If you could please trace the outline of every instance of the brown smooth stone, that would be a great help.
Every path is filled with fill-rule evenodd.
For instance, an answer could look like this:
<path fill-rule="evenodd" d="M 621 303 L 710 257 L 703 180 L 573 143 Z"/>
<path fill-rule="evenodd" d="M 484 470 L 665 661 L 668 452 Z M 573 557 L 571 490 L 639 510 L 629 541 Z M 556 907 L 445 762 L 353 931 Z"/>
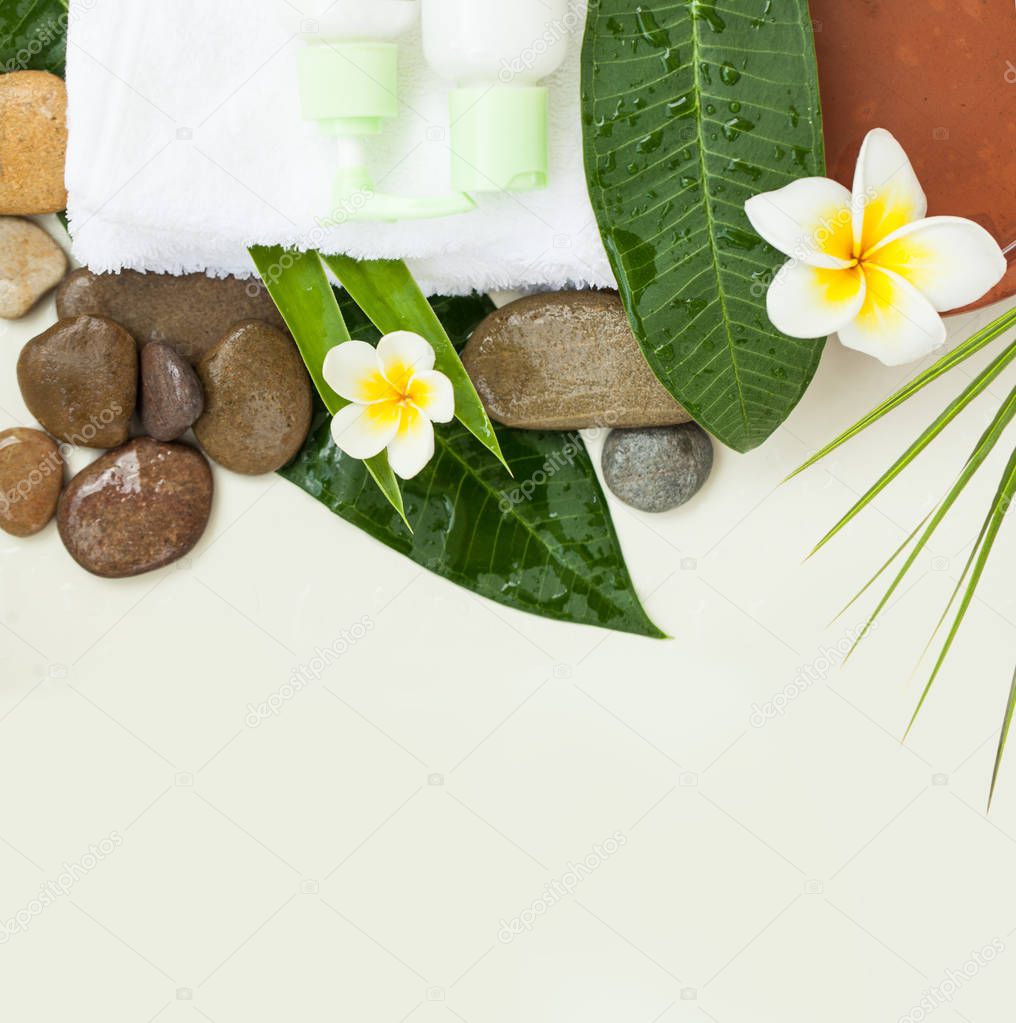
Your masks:
<path fill-rule="evenodd" d="M 233 328 L 202 361 L 197 369 L 205 392 L 205 411 L 194 427 L 198 441 L 211 459 L 231 471 L 248 475 L 259 475 L 279 470 L 296 456 L 309 434 L 313 408 L 312 384 L 297 348 L 288 336 L 262 322 L 249 322 Z"/>
<path fill-rule="evenodd" d="M 41 531 L 55 515 L 63 480 L 63 461 L 58 445 L 45 433 L 33 429 L 15 428 L 0 432 L 0 527 L 6 532 L 17 537 L 29 537 Z"/>
<path fill-rule="evenodd" d="M 462 360 L 492 420 L 516 428 L 564 430 L 603 427 L 627 428 L 678 425 L 691 418 L 655 377 L 638 346 L 619 297 L 613 292 L 584 291 L 534 295 L 518 300 L 491 314 L 479 325 L 462 354 Z"/>
<path fill-rule="evenodd" d="M 213 484 L 210 466 L 198 450 L 181 444 L 162 444 L 150 438 L 140 438 L 101 457 L 74 478 L 61 497 L 58 510 L 59 533 L 66 548 L 77 563 L 92 574 L 107 578 L 126 578 L 150 572 L 179 560 L 194 548 L 205 531 L 211 511 Z"/>
<path fill-rule="evenodd" d="M 0 318 L 17 319 L 27 314 L 40 298 L 60 282 L 67 271 L 67 259 L 62 249 L 45 231 L 31 221 L 13 217 L 0 217 Z"/>
<path fill-rule="evenodd" d="M 204 407 L 203 389 L 196 373 L 189 363 L 170 346 L 164 343 L 152 342 L 143 348 L 141 354 L 141 414 L 145 432 L 156 440 L 164 442 L 174 441 L 183 435 L 202 414 Z"/>
<path fill-rule="evenodd" d="M 228 330 L 239 322 L 261 320 L 285 331 L 285 323 L 263 285 L 257 280 L 244 281 L 234 277 L 217 279 L 198 274 L 179 276 L 122 271 L 118 274 L 97 274 L 81 268 L 68 275 L 56 294 L 57 314 L 62 318 L 86 314 L 109 317 L 133 334 L 140 348 L 153 341 L 167 343 L 195 366 Z"/>
<path fill-rule="evenodd" d="M 57 212 L 66 208 L 67 196 L 64 179 L 67 139 L 66 115 L 67 97 L 65 84 L 60 78 L 47 72 L 30 70 L 0 74 L 0 214 L 39 214 Z"/>
<path fill-rule="evenodd" d="M 33 416 L 58 440 L 84 447 L 108 449 L 117 447 L 127 440 L 136 401 L 138 363 L 136 346 L 131 336 L 116 323 L 103 318 L 82 316 L 71 320 L 63 320 L 28 343 L 21 352 L 17 368 L 18 380 L 24 400 Z"/>
<path fill-rule="evenodd" d="M 929 215 L 959 215 L 979 222 L 1004 248 L 1016 241 L 1016 177 L 1010 168 L 1016 147 L 1016 119 L 1013 115 L 1016 86 L 1012 5 L 991 0 L 928 0 L 916 6 L 912 0 L 810 0 L 817 49 L 829 175 L 850 187 L 861 142 L 870 129 L 883 126 L 900 139 L 929 198 Z M 978 306 L 1016 293 L 1016 252 L 1012 253 L 1007 277 Z"/>

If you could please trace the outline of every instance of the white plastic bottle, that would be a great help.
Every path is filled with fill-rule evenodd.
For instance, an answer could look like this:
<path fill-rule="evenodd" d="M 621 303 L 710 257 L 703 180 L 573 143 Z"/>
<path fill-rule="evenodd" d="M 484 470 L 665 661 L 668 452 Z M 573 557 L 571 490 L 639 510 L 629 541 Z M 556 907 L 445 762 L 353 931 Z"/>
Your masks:
<path fill-rule="evenodd" d="M 571 34 L 582 25 L 572 0 L 421 0 L 425 55 L 434 70 L 457 85 L 450 97 L 453 189 L 464 192 L 519 190 L 545 187 L 548 176 L 548 89 L 537 84 L 559 68 L 566 57 Z"/>
<path fill-rule="evenodd" d="M 398 113 L 398 39 L 416 25 L 419 14 L 419 0 L 277 0 L 276 10 L 286 29 L 306 42 L 300 56 L 300 91 L 303 116 L 318 123 L 321 130 L 336 138 L 336 177 L 329 220 L 334 224 L 349 220 L 395 220 L 439 216 L 471 210 L 475 205 L 463 195 L 407 197 L 376 192 L 367 165 L 363 137 L 379 134 Z"/>
<path fill-rule="evenodd" d="M 416 25 L 418 14 L 418 0 L 279 0 L 277 8 L 280 19 L 289 32 L 300 35 L 310 41 L 341 40 L 396 40 Z"/>

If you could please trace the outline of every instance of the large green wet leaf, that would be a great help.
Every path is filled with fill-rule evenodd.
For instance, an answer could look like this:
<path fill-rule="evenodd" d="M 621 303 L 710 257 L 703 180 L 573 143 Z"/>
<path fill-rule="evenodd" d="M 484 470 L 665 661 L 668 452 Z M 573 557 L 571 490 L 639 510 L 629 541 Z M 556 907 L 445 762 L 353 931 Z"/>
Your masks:
<path fill-rule="evenodd" d="M 334 513 L 420 565 L 472 591 L 510 607 L 557 620 L 586 624 L 657 638 L 663 635 L 647 616 L 636 596 L 605 500 L 588 453 L 579 435 L 517 430 L 498 430 L 502 451 L 515 473 L 514 481 L 458 421 L 438 428 L 436 457 L 420 476 L 402 484 L 406 511 L 415 528 L 412 535 L 367 476 L 363 464 L 342 454 L 331 440 L 327 415 L 322 408 L 303 453 L 281 473 L 327 506 Z M 434 299 L 434 307 L 453 342 L 460 347 L 492 306 L 485 298 Z M 379 332 L 345 295 L 340 308 L 352 335 L 375 342 Z"/>
<path fill-rule="evenodd" d="M 707 0 L 651 0 L 637 5 L 624 0 L 591 0 L 583 56 L 583 114 L 587 181 L 600 228 L 635 333 L 655 374 L 698 421 L 727 445 L 742 451 L 759 446 L 788 416 L 810 383 L 822 353 L 822 341 L 790 339 L 773 328 L 766 313 L 765 296 L 770 279 L 785 259 L 754 234 L 743 211 L 744 201 L 754 194 L 779 188 L 802 176 L 825 174 L 814 43 L 806 0 L 731 0 L 725 5 Z"/>
<path fill-rule="evenodd" d="M 63 76 L 66 50 L 67 0 L 0 0 L 0 73 L 30 69 L 48 71 Z"/>

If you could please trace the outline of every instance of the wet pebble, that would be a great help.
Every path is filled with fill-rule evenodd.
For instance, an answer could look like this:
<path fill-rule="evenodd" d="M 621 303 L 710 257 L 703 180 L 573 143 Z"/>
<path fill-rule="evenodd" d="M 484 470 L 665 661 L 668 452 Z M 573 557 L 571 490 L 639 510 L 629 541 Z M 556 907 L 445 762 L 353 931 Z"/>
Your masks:
<path fill-rule="evenodd" d="M 141 354 L 141 414 L 145 432 L 156 440 L 166 442 L 178 439 L 197 421 L 204 408 L 203 390 L 197 374 L 187 361 L 168 345 L 160 342 L 151 342 L 143 348 Z"/>
<path fill-rule="evenodd" d="M 234 277 L 212 278 L 199 274 L 177 276 L 124 271 L 118 274 L 96 274 L 87 269 L 79 269 L 68 275 L 57 292 L 57 313 L 62 318 L 87 314 L 107 317 L 121 324 L 137 341 L 142 348 L 150 342 L 165 342 L 195 366 L 232 326 L 247 320 L 261 320 L 285 331 L 285 323 L 260 281 L 245 281 Z"/>
<path fill-rule="evenodd" d="M 73 478 L 59 501 L 58 522 L 61 539 L 76 562 L 92 574 L 108 578 L 126 578 L 155 570 L 183 558 L 195 547 L 206 529 L 211 509 L 213 485 L 210 467 L 200 452 L 182 444 L 162 444 L 150 438 L 140 438 L 101 457 Z"/>
<path fill-rule="evenodd" d="M 566 430 L 596 427 L 632 427 L 670 425 L 687 422 L 690 417 L 653 375 L 632 332 L 619 296 L 612 292 L 580 291 L 534 295 L 514 302 L 489 315 L 475 331 L 463 353 L 463 361 L 492 420 L 517 428 Z"/>
<path fill-rule="evenodd" d="M 24 400 L 31 413 L 47 431 L 59 440 L 85 447 L 108 449 L 117 447 L 127 440 L 136 400 L 138 362 L 136 347 L 132 337 L 116 323 L 103 318 L 83 316 L 70 320 L 64 320 L 29 342 L 22 350 L 17 367 L 18 380 Z"/>
<path fill-rule="evenodd" d="M 228 469 L 248 476 L 269 473 L 287 464 L 300 450 L 310 430 L 313 405 L 311 382 L 298 350 L 290 337 L 261 322 L 248 322 L 233 328 L 201 362 L 198 371 L 205 393 L 205 412 L 195 425 L 195 435 L 209 458 Z"/>
<path fill-rule="evenodd" d="M 614 494 L 628 505 L 647 512 L 664 512 L 683 505 L 698 493 L 711 473 L 714 455 L 711 438 L 694 422 L 675 427 L 612 431 L 605 442 L 602 459 L 602 467 L 607 485 Z"/>
<path fill-rule="evenodd" d="M 0 432 L 0 526 L 5 532 L 18 537 L 28 537 L 40 532 L 55 515 L 63 478 L 63 461 L 57 444 L 45 433 L 34 429 L 14 428 Z"/>

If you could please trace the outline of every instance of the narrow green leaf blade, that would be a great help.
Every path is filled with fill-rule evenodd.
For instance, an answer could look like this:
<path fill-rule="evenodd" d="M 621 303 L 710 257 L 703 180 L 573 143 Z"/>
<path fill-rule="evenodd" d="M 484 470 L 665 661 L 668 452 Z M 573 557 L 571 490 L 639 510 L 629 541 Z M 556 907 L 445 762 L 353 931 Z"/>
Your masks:
<path fill-rule="evenodd" d="M 927 525 L 890 586 L 872 613 L 864 628 L 853 645 L 851 652 L 865 637 L 874 621 L 884 609 L 936 531 L 968 484 L 984 463 L 1016 415 L 1016 389 L 1014 389 L 981 437 L 949 492 L 927 521 Z"/>
<path fill-rule="evenodd" d="M 994 764 L 988 803 L 989 810 L 995 793 L 999 776 L 1002 760 L 1007 743 L 1014 713 L 1016 709 L 1016 671 L 1014 675 L 1010 690 Z"/>
<path fill-rule="evenodd" d="M 4 0 L 0 5 L 0 72 L 28 70 L 44 70 L 63 77 L 66 52 L 66 35 L 68 8 L 66 0 Z"/>
<path fill-rule="evenodd" d="M 918 393 L 924 388 L 990 344 L 1016 324 L 1016 308 L 1008 311 L 943 356 L 935 363 L 916 377 L 811 457 L 786 478 L 790 480 L 814 465 Z"/>
<path fill-rule="evenodd" d="M 435 458 L 416 479 L 403 483 L 406 505 L 417 529 L 410 537 L 367 482 L 362 464 L 343 455 L 332 442 L 323 413 L 301 456 L 282 473 L 344 519 L 429 570 L 493 601 L 544 617 L 657 638 L 664 636 L 648 617 L 636 595 L 593 464 L 579 435 L 519 430 L 499 430 L 504 451 L 522 479 L 519 483 L 510 478 L 502 466 L 478 449 L 471 434 L 457 422 L 437 429 Z M 486 299 L 475 297 L 434 301 L 439 315 L 460 344 L 493 307 Z M 342 299 L 342 309 L 353 335 L 374 342 L 380 335 L 350 300 Z"/>
<path fill-rule="evenodd" d="M 349 404 L 329 387 L 322 374 L 324 358 L 330 349 L 351 339 L 333 290 L 317 254 L 290 251 L 278 246 L 252 246 L 250 253 L 268 291 L 290 329 L 321 399 L 331 416 Z M 408 527 L 401 489 L 388 461 L 387 453 L 383 453 L 363 463 L 384 496 Z"/>
<path fill-rule="evenodd" d="M 752 229 L 742 207 L 751 195 L 785 186 L 798 177 L 825 174 L 816 60 L 807 0 L 719 6 L 712 0 L 651 0 L 635 5 L 626 0 L 591 0 L 583 54 L 583 113 L 586 174 L 593 206 L 635 335 L 653 371 L 702 426 L 740 452 L 758 446 L 783 422 L 801 398 L 819 363 L 825 340 L 794 340 L 778 332 L 767 317 L 765 297 L 769 282 L 786 258 L 765 244 Z"/>
<path fill-rule="evenodd" d="M 947 407 L 879 478 L 819 542 L 811 552 L 812 556 L 823 548 L 894 480 L 939 436 L 952 421 L 995 381 L 1016 358 L 1016 342 L 1000 353 Z"/>
<path fill-rule="evenodd" d="M 430 342 L 436 352 L 436 368 L 449 377 L 454 387 L 456 403 L 456 418 L 510 471 L 487 413 L 444 327 L 402 261 L 358 261 L 345 256 L 324 256 L 325 260 L 350 296 L 382 334 L 403 330 L 412 330 Z"/>
<path fill-rule="evenodd" d="M 969 581 L 930 677 L 924 689 L 907 729 L 908 735 L 921 710 L 932 687 L 942 669 L 971 604 L 984 572 L 991 552 L 1006 515 L 1010 509 L 1016 489 L 1016 450 L 1014 450 L 1002 478 L 977 543 L 971 554 L 960 583 L 969 575 Z"/>

